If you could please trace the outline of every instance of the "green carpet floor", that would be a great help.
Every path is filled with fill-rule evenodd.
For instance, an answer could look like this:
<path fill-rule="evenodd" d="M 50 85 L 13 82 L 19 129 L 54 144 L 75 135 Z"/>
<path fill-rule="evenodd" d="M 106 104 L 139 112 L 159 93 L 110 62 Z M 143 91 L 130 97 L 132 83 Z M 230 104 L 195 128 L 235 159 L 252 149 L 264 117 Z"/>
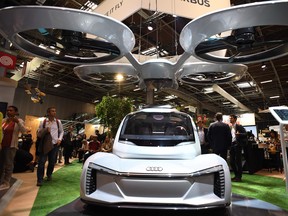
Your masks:
<path fill-rule="evenodd" d="M 82 168 L 82 164 L 75 161 L 70 165 L 66 166 L 57 171 L 53 175 L 53 180 L 50 182 L 45 181 L 44 184 L 40 189 L 36 198 L 35 202 L 31 211 L 30 216 L 43 216 L 56 209 L 59 207 L 71 202 L 79 197 L 80 185 L 80 179 Z M 277 206 L 283 209 L 288 210 L 288 192 L 286 192 L 285 183 L 282 179 L 264 176 L 257 175 L 243 174 L 243 182 L 239 183 L 232 183 L 232 190 L 233 194 L 237 194 L 252 198 L 253 198 L 268 202 Z"/>
<path fill-rule="evenodd" d="M 53 173 L 52 177 L 52 181 L 44 181 L 42 186 L 40 188 L 33 206 L 31 211 L 30 216 L 43 216 L 48 214 L 48 213 L 61 206 L 71 202 L 76 199 L 79 195 L 80 191 L 80 179 L 82 168 L 82 163 L 77 163 L 75 160 L 72 164 L 64 166 L 64 167 Z"/>
<path fill-rule="evenodd" d="M 243 182 L 233 182 L 232 185 L 232 193 L 241 195 L 252 198 L 255 198 L 260 200 L 265 201 L 278 206 L 283 209 L 288 210 L 288 191 L 286 191 L 285 183 L 286 182 L 282 180 L 284 179 L 272 177 L 259 175 L 255 174 L 252 175 L 248 174 L 244 174 L 242 178 Z"/>

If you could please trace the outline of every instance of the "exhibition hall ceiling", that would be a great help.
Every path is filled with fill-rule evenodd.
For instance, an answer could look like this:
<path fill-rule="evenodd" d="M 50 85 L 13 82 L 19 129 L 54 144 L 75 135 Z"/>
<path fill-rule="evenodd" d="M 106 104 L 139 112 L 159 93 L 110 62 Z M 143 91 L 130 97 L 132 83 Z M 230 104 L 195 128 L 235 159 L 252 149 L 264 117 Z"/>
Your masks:
<path fill-rule="evenodd" d="M 170 103 L 179 106 L 194 106 L 201 107 L 201 113 L 206 114 L 211 114 L 220 111 L 226 114 L 234 113 L 255 112 L 259 121 L 262 117 L 267 118 L 259 110 L 267 109 L 270 106 L 287 105 L 288 89 L 288 56 L 283 55 L 274 59 L 244 64 L 249 68 L 239 81 L 224 83 L 213 82 L 214 77 L 216 79 L 217 74 L 213 74 L 212 82 L 209 83 L 201 82 L 201 79 L 207 79 L 207 74 L 199 74 L 192 78 L 198 80 L 200 83 L 179 82 L 179 88 L 168 88 L 158 89 L 154 93 L 154 104 Z M 147 94 L 145 89 L 141 90 L 137 90 L 137 83 L 132 83 L 128 85 L 108 85 L 104 83 L 96 84 L 84 82 L 74 73 L 73 68 L 78 65 L 61 63 L 42 59 L 39 67 L 25 75 L 19 82 L 18 86 L 24 91 L 31 86 L 31 92 L 35 87 L 47 94 L 55 95 L 80 101 L 90 103 L 101 100 L 102 97 L 106 95 L 121 97 L 129 97 L 133 99 L 137 105 L 146 104 Z M 131 29 L 135 37 L 135 45 L 131 52 L 136 56 L 139 54 L 146 55 L 147 59 L 155 58 L 172 59 L 183 54 L 184 50 L 179 41 L 181 31 L 191 20 L 187 18 L 174 16 L 156 11 L 141 9 L 121 22 Z M 33 5 L 54 6 L 87 10 L 87 0 L 37 0 L 7 0 L 0 3 L 1 8 L 9 6 Z M 284 43 L 287 43 L 288 30 L 288 25 L 278 25 L 250 26 L 256 29 L 252 39 L 263 42 L 280 40 Z M 7 41 L 2 37 L 1 42 L 2 48 L 17 54 L 17 69 L 21 70 L 20 66 L 23 62 L 35 60 L 35 56 L 27 53 L 12 46 L 7 47 Z M 226 56 L 239 56 L 242 52 L 247 54 L 251 51 L 246 47 L 238 53 L 231 51 L 227 51 Z M 237 0 L 231 0 L 231 5 L 240 5 L 261 1 Z M 207 89 L 211 88 L 213 84 L 217 86 L 218 91 L 207 93 Z M 28 32 L 26 36 L 37 40 L 37 36 L 32 32 Z M 8 77 L 13 77 L 16 71 L 10 70 L 6 73 Z M 89 1 L 96 4 L 101 4 L 102 0 Z M 85 50 L 81 55 L 89 55 L 89 50 Z M 153 25 L 154 30 L 148 30 L 148 25 Z M 225 91 L 225 95 L 220 93 L 219 89 Z M 58 88 L 53 87 L 56 84 L 61 84 Z M 264 46 L 269 46 L 268 42 L 263 45 Z M 43 97 L 43 103 L 45 103 L 45 97 Z M 30 96 L 27 96 L 28 101 Z"/>

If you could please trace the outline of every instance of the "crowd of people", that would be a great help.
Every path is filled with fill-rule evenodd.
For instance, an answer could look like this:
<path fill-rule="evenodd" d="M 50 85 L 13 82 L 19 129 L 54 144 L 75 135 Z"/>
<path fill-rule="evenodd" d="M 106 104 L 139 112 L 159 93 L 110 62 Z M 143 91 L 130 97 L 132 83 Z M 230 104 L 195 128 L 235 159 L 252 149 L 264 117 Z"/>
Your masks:
<path fill-rule="evenodd" d="M 217 154 L 227 161 L 234 175 L 231 180 L 234 182 L 242 182 L 243 166 L 243 160 L 247 161 L 247 154 L 248 156 L 247 147 L 249 142 L 256 142 L 255 137 L 251 131 L 246 131 L 244 127 L 241 124 L 237 123 L 237 115 L 233 114 L 230 114 L 229 119 L 229 124 L 223 122 L 223 114 L 219 112 L 215 114 L 215 122 L 211 123 L 208 127 L 204 128 L 202 120 L 197 121 L 197 128 L 200 142 L 201 146 L 201 153 L 204 154 L 209 153 L 213 153 Z M 273 160 L 273 154 L 279 153 L 281 150 L 281 143 L 278 132 L 272 129 L 271 130 L 267 138 L 269 145 L 267 149 Z M 283 131 L 288 131 L 288 127 L 287 125 Z"/>
<path fill-rule="evenodd" d="M 208 128 L 204 128 L 202 120 L 197 121 L 198 131 L 201 147 L 201 154 L 210 153 L 214 153 L 220 156 L 229 163 L 231 168 L 235 175 L 232 179 L 232 181 L 237 182 L 242 182 L 242 151 L 248 141 L 246 129 L 241 125 L 237 123 L 237 116 L 233 114 L 229 115 L 230 124 L 224 123 L 223 120 L 223 115 L 220 111 L 215 114 L 215 122 L 211 123 Z M 229 161 L 228 158 L 228 153 L 229 155 Z"/>
<path fill-rule="evenodd" d="M 112 152 L 112 149 L 114 140 L 110 133 L 106 133 L 102 134 L 99 133 L 99 130 L 95 130 L 95 135 L 92 135 L 87 139 L 85 134 L 79 134 L 75 136 L 72 142 L 73 149 L 72 154 L 73 158 L 78 158 L 78 162 L 81 163 L 85 163 L 88 157 L 97 152 Z"/>
<path fill-rule="evenodd" d="M 94 135 L 91 135 L 87 140 L 85 134 L 81 134 L 73 135 L 74 127 L 70 125 L 65 133 L 61 121 L 56 118 L 56 107 L 50 107 L 47 111 L 47 117 L 40 122 L 37 134 L 38 138 L 40 141 L 36 148 L 38 157 L 37 164 L 38 162 L 37 175 L 37 186 L 42 186 L 45 172 L 46 174 L 46 181 L 52 181 L 52 176 L 56 162 L 62 162 L 62 154 L 64 157 L 64 164 L 67 165 L 71 164 L 70 160 L 72 157 L 77 158 L 78 156 L 78 161 L 84 164 L 88 157 L 97 152 L 102 151 L 102 145 L 106 147 L 105 141 L 107 136 L 109 138 L 110 152 L 112 151 L 113 140 L 110 135 L 102 134 L 99 133 L 99 130 L 96 130 Z M 48 159 L 48 164 L 46 172 L 45 171 L 45 164 Z"/>
<path fill-rule="evenodd" d="M 0 113 L 0 141 L 1 145 L 0 156 L 0 190 L 8 189 L 10 186 L 10 180 L 13 172 L 34 171 L 34 166 L 37 165 L 37 186 L 42 186 L 44 178 L 48 181 L 52 181 L 52 176 L 56 162 L 61 163 L 64 156 L 64 165 L 70 165 L 70 158 L 77 158 L 79 163 L 84 163 L 92 155 L 97 152 L 112 152 L 112 149 L 114 140 L 110 133 L 105 133 L 101 134 L 97 129 L 94 134 L 87 138 L 85 134 L 74 134 L 74 125 L 70 125 L 65 132 L 60 120 L 56 118 L 56 107 L 48 107 L 45 118 L 40 123 L 37 131 L 36 152 L 35 151 L 36 158 L 29 152 L 33 142 L 31 134 L 27 133 L 23 120 L 19 117 L 18 108 L 14 106 L 8 106 L 7 111 L 7 117 L 3 119 L 2 113 Z M 215 116 L 215 121 L 206 127 L 201 119 L 196 122 L 202 154 L 214 153 L 220 156 L 228 162 L 234 174 L 232 181 L 238 182 L 242 182 L 242 152 L 251 136 L 247 136 L 247 132 L 243 126 L 237 123 L 237 116 L 233 114 L 230 115 L 230 124 L 223 123 L 223 114 L 219 112 Z M 277 132 L 272 130 L 269 139 L 272 146 L 272 144 L 279 149 L 280 143 Z M 21 135 L 22 142 L 19 143 L 19 135 Z"/>
<path fill-rule="evenodd" d="M 62 163 L 62 158 L 64 158 L 64 165 L 71 165 L 70 158 L 78 158 L 79 162 L 83 163 L 93 154 L 99 151 L 108 152 L 112 152 L 113 139 L 110 133 L 100 134 L 98 129 L 95 131 L 95 135 L 91 135 L 87 140 L 85 134 L 74 134 L 74 126 L 69 126 L 65 132 L 60 120 L 56 118 L 56 107 L 49 107 L 45 116 L 40 122 L 37 132 L 37 140 L 35 143 L 35 157 L 31 152 L 31 147 L 33 144 L 32 136 L 26 128 L 23 120 L 19 117 L 18 108 L 14 106 L 7 106 L 7 117 L 3 119 L 3 115 L 0 111 L 0 180 L 0 190 L 5 190 L 10 188 L 10 182 L 13 173 L 29 171 L 34 172 L 35 165 L 37 168 L 36 177 L 37 175 L 37 186 L 42 186 L 45 178 L 48 182 L 52 180 L 52 176 L 56 163 Z"/>

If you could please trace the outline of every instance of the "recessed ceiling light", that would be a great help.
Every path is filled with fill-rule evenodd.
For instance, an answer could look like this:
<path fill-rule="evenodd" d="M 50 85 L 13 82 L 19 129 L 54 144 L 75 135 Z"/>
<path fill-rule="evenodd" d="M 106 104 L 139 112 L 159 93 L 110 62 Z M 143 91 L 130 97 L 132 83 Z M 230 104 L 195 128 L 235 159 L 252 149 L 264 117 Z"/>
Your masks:
<path fill-rule="evenodd" d="M 214 91 L 212 87 L 207 87 L 209 88 L 204 88 L 204 93 L 206 94 L 211 93 L 215 92 Z"/>
<path fill-rule="evenodd" d="M 248 81 L 250 82 L 246 82 L 236 83 L 236 85 L 240 88 L 248 88 L 256 86 L 254 82 L 252 81 Z"/>
<path fill-rule="evenodd" d="M 226 105 L 232 103 L 228 101 L 229 102 L 224 102 L 221 104 Z"/>
<path fill-rule="evenodd" d="M 268 80 L 264 81 L 259 82 L 262 84 L 273 82 L 272 81 L 272 80 Z"/>
<path fill-rule="evenodd" d="M 137 88 L 133 89 L 133 91 L 137 91 L 142 90 L 140 88 Z"/>

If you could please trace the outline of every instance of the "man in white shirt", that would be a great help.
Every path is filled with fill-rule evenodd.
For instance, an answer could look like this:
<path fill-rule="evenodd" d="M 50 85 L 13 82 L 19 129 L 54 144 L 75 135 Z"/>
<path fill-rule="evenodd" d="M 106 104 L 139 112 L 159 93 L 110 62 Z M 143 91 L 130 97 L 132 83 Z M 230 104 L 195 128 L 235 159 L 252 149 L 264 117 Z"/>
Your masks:
<path fill-rule="evenodd" d="M 237 116 L 233 114 L 230 115 L 231 130 L 232 140 L 232 144 L 230 150 L 230 161 L 231 167 L 234 173 L 235 177 L 232 178 L 232 181 L 237 182 L 241 182 L 242 180 L 242 149 L 247 143 L 247 134 L 245 128 L 241 125 L 236 123 L 237 121 Z"/>
<path fill-rule="evenodd" d="M 200 142 L 201 146 L 201 154 L 205 154 L 209 153 L 209 146 L 207 134 L 208 130 L 209 129 L 205 128 L 202 120 L 199 120 L 197 123 L 197 128 Z"/>
<path fill-rule="evenodd" d="M 48 163 L 46 175 L 47 175 L 47 181 L 52 181 L 52 174 L 54 170 L 55 163 L 58 150 L 60 145 L 63 138 L 64 131 L 63 130 L 63 126 L 60 120 L 56 119 L 56 107 L 51 107 L 47 109 L 47 118 L 40 122 L 37 135 L 41 138 L 41 142 L 38 148 L 39 157 L 38 161 L 37 176 L 37 186 L 42 186 L 43 182 L 45 168 L 45 164 L 48 157 Z"/>

